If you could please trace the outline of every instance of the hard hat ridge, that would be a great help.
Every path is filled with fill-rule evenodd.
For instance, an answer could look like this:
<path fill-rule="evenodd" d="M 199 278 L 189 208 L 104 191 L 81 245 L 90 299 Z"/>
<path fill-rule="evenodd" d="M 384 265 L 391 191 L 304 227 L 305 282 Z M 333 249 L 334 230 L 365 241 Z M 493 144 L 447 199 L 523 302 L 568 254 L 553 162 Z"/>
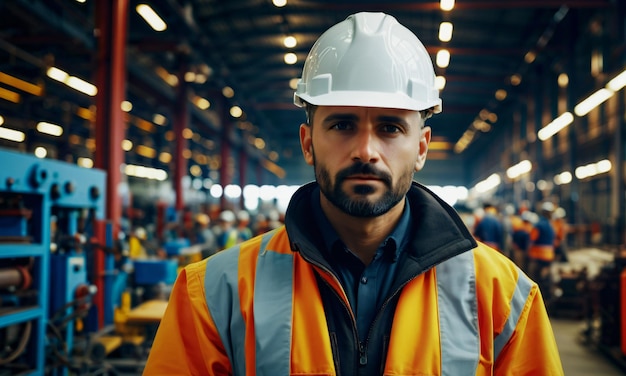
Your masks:
<path fill-rule="evenodd" d="M 331 27 L 316 41 L 306 60 L 301 79 L 294 94 L 295 105 L 302 106 L 307 102 L 316 105 L 336 105 L 397 108 L 421 111 L 432 108 L 436 114 L 441 111 L 441 100 L 434 83 L 434 71 L 431 59 L 423 45 L 416 36 L 393 17 L 383 13 L 375 13 L 361 12 L 350 16 L 343 21 Z"/>

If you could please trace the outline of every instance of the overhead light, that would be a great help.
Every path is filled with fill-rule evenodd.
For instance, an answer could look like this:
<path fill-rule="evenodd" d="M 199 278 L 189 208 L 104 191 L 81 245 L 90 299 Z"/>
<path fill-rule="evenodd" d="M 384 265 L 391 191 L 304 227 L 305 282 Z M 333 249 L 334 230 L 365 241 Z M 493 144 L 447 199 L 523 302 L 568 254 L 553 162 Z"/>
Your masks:
<path fill-rule="evenodd" d="M 13 76 L 7 74 L 0 71 L 0 82 L 4 83 L 26 92 L 40 97 L 43 93 L 43 89 L 40 85 L 36 85 Z"/>
<path fill-rule="evenodd" d="M 166 30 L 167 25 L 164 21 L 149 5 L 145 4 L 139 4 L 136 8 L 137 13 L 141 15 L 141 16 L 150 26 L 154 30 L 158 32 Z"/>
<path fill-rule="evenodd" d="M 446 80 L 444 76 L 436 76 L 435 79 L 435 86 L 439 91 L 443 90 L 446 84 Z"/>
<path fill-rule="evenodd" d="M 209 108 L 211 104 L 210 103 L 207 99 L 204 98 L 199 96 L 195 96 L 192 100 L 192 103 L 202 110 L 205 110 Z"/>
<path fill-rule="evenodd" d="M 0 98 L 1 98 L 14 103 L 18 103 L 22 100 L 20 94 L 4 88 L 0 87 Z"/>
<path fill-rule="evenodd" d="M 46 72 L 47 76 L 51 78 L 60 82 L 65 83 L 68 78 L 69 78 L 69 74 L 62 70 L 58 68 L 54 67 L 50 67 Z"/>
<path fill-rule="evenodd" d="M 75 76 L 70 76 L 66 82 L 67 85 L 81 92 L 90 96 L 94 96 L 97 94 L 97 90 L 96 86 Z"/>
<path fill-rule="evenodd" d="M 439 33 L 439 40 L 443 42 L 448 42 L 451 40 L 452 36 L 453 28 L 453 24 L 450 22 L 443 22 L 440 24 Z"/>
<path fill-rule="evenodd" d="M 453 0 L 441 0 L 440 3 L 440 9 L 444 11 L 449 11 L 453 9 L 455 5 L 455 1 Z"/>
<path fill-rule="evenodd" d="M 162 125 L 161 126 L 165 125 L 167 119 L 166 118 L 166 117 L 160 114 L 154 114 L 153 118 L 153 122 L 158 125 Z"/>
<path fill-rule="evenodd" d="M 127 152 L 131 150 L 132 150 L 133 145 L 132 141 L 126 139 L 122 141 L 121 144 L 122 149 Z"/>
<path fill-rule="evenodd" d="M 16 142 L 23 142 L 25 139 L 25 133 L 24 133 L 20 131 L 4 127 L 0 127 L 0 138 L 1 138 Z"/>
<path fill-rule="evenodd" d="M 121 102 L 121 106 L 122 111 L 126 112 L 130 112 L 132 110 L 133 106 L 131 102 L 126 100 L 125 100 Z"/>
<path fill-rule="evenodd" d="M 136 153 L 142 156 L 147 158 L 151 158 L 151 159 L 156 157 L 156 151 L 155 149 L 145 145 L 137 145 L 136 150 L 135 148 Z"/>
<path fill-rule="evenodd" d="M 161 181 L 165 181 L 167 178 L 167 172 L 163 170 L 144 166 L 136 165 L 129 164 L 129 165 L 122 166 L 124 172 L 127 176 L 131 176 L 150 179 Z"/>
<path fill-rule="evenodd" d="M 495 173 L 491 175 L 486 179 L 476 184 L 475 189 L 480 193 L 484 193 L 490 191 L 495 188 L 501 183 L 501 179 L 499 175 Z"/>
<path fill-rule="evenodd" d="M 524 61 L 529 64 L 531 64 L 536 58 L 536 53 L 533 51 L 528 51 L 524 57 Z"/>
<path fill-rule="evenodd" d="M 545 141 L 572 123 L 574 119 L 573 115 L 569 112 L 565 112 L 544 127 L 538 131 L 538 137 L 541 141 Z"/>
<path fill-rule="evenodd" d="M 272 0 L 273 5 L 277 7 L 282 7 L 286 6 L 287 2 L 287 0 Z"/>
<path fill-rule="evenodd" d="M 297 56 L 295 53 L 289 52 L 284 55 L 284 62 L 287 64 L 292 65 L 296 63 L 297 61 Z"/>
<path fill-rule="evenodd" d="M 4 117 L 0 115 L 0 127 L 4 122 Z"/>
<path fill-rule="evenodd" d="M 507 91 L 503 89 L 498 89 L 495 93 L 495 98 L 499 101 L 503 101 L 507 96 Z"/>
<path fill-rule="evenodd" d="M 299 81 L 299 78 L 291 78 L 289 82 L 289 87 L 294 90 L 297 88 L 297 85 Z"/>
<path fill-rule="evenodd" d="M 89 158 L 83 157 L 79 157 L 77 160 L 77 164 L 82 167 L 87 168 L 93 168 L 94 164 L 93 160 Z"/>
<path fill-rule="evenodd" d="M 38 132 L 58 137 L 62 135 L 63 133 L 63 129 L 61 126 L 47 122 L 40 122 L 35 126 Z"/>
<path fill-rule="evenodd" d="M 532 169 L 532 163 L 528 160 L 524 160 L 507 169 L 506 172 L 507 177 L 511 179 L 515 179 L 526 173 L 530 172 Z"/>
<path fill-rule="evenodd" d="M 283 43 L 285 47 L 290 48 L 292 48 L 296 46 L 297 44 L 297 40 L 294 36 L 288 35 L 283 39 Z"/>
<path fill-rule="evenodd" d="M 617 91 L 621 90 L 625 85 L 626 87 L 626 70 L 625 70 L 607 83 L 606 88 L 611 89 L 609 90 Z"/>
<path fill-rule="evenodd" d="M 614 92 L 606 88 L 602 88 L 591 95 L 582 101 L 574 107 L 574 111 L 577 116 L 584 116 L 597 106 L 610 98 L 614 93 Z"/>
<path fill-rule="evenodd" d="M 46 72 L 47 76 L 55 80 L 65 84 L 70 87 L 81 92 L 90 96 L 94 96 L 97 94 L 97 90 L 96 86 L 86 81 L 74 76 L 69 75 L 68 73 L 58 68 L 54 67 L 50 67 Z"/>
<path fill-rule="evenodd" d="M 230 108 L 230 115 L 235 118 L 238 118 L 242 116 L 243 115 L 243 111 L 240 107 L 235 105 Z"/>
<path fill-rule="evenodd" d="M 569 76 L 565 73 L 561 73 L 558 77 L 557 82 L 559 86 L 560 87 L 564 88 L 565 86 L 566 88 L 569 83 Z"/>
<path fill-rule="evenodd" d="M 234 90 L 229 86 L 225 86 L 222 90 L 222 94 L 227 98 L 232 98 L 234 95 Z"/>
<path fill-rule="evenodd" d="M 442 49 L 440 50 L 439 50 L 436 56 L 436 62 L 437 66 L 441 68 L 445 68 L 449 65 L 450 59 L 450 52 L 446 49 Z"/>
<path fill-rule="evenodd" d="M 34 151 L 34 155 L 38 158 L 42 159 L 46 157 L 47 155 L 47 150 L 45 147 L 39 146 L 37 147 L 36 147 Z"/>

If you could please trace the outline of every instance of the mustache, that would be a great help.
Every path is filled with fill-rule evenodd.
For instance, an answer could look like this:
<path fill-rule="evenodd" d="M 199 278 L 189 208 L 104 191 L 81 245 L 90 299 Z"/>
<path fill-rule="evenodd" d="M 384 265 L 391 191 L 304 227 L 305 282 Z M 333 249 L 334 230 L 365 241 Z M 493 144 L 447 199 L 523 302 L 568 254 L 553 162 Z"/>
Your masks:
<path fill-rule="evenodd" d="M 384 182 L 388 185 L 390 185 L 392 180 L 390 174 L 377 168 L 372 164 L 368 163 L 364 163 L 360 161 L 356 161 L 355 163 L 348 167 L 344 169 L 339 171 L 336 176 L 337 183 L 338 182 L 342 181 L 353 175 L 357 175 L 361 174 L 374 176 Z"/>

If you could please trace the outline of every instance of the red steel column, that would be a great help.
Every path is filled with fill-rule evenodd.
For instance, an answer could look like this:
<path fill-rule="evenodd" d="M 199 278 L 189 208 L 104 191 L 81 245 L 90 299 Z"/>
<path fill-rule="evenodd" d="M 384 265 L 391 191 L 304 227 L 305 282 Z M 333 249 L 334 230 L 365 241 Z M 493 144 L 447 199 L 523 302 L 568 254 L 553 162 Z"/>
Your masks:
<path fill-rule="evenodd" d="M 96 36 L 98 40 L 98 49 L 96 58 L 97 68 L 97 75 L 96 80 L 98 91 L 96 99 L 97 110 L 96 115 L 96 143 L 95 166 L 106 171 L 107 175 L 106 190 L 106 218 L 111 221 L 114 240 L 118 237 L 122 212 L 122 202 L 118 192 L 118 187 L 121 181 L 120 165 L 125 161 L 121 143 L 125 136 L 124 116 L 121 107 L 121 102 L 125 100 L 126 80 L 126 71 L 125 50 L 126 46 L 128 11 L 129 5 L 128 0 L 99 0 L 96 4 Z M 99 326 L 103 327 L 104 313 L 104 283 L 103 279 L 104 267 L 104 256 L 102 252 L 96 252 L 94 264 L 96 280 L 94 282 L 99 289 L 95 297 L 99 312 Z"/>

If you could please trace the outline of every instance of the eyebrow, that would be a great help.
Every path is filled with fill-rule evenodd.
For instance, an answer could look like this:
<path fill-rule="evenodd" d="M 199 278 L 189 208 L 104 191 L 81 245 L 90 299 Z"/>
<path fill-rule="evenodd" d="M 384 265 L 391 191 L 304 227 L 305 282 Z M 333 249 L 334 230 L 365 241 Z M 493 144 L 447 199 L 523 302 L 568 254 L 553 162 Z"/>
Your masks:
<path fill-rule="evenodd" d="M 353 114 L 347 113 L 337 113 L 335 114 L 331 114 L 323 119 L 323 123 L 338 121 L 351 121 L 355 122 L 359 120 L 359 116 Z M 376 117 L 376 122 L 385 122 L 401 124 L 403 126 L 409 128 L 410 124 L 403 118 L 397 116 L 387 115 L 383 115 Z"/>

